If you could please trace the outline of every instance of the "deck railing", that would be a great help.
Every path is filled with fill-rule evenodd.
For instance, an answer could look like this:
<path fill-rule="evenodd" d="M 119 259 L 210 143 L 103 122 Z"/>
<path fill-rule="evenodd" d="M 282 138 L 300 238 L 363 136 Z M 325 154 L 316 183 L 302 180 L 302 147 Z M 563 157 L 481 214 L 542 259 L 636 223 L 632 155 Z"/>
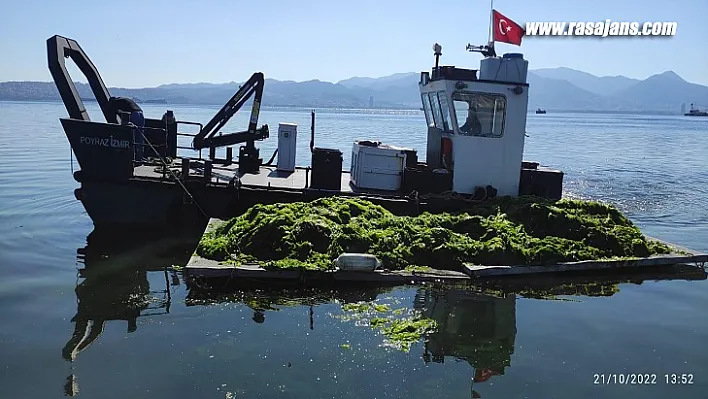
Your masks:
<path fill-rule="evenodd" d="M 198 122 L 182 121 L 176 121 L 177 125 L 181 124 L 197 126 L 199 127 L 199 131 L 200 133 L 203 129 L 203 124 Z M 196 134 L 186 133 L 180 133 L 178 128 L 178 131 L 177 136 L 183 136 L 195 138 Z M 195 150 L 194 148 L 190 147 L 181 146 L 177 145 L 177 149 Z M 201 149 L 197 151 L 199 155 L 198 159 L 202 160 L 202 151 Z"/>

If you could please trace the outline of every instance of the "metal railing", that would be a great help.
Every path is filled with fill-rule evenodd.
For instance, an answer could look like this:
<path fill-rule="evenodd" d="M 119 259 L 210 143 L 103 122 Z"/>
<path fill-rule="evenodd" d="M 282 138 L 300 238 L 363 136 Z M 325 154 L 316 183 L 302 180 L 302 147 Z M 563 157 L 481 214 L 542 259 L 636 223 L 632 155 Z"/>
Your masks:
<path fill-rule="evenodd" d="M 162 157 L 157 149 L 165 149 L 165 155 L 168 146 L 167 141 L 167 130 L 163 128 L 149 127 L 145 126 L 141 127 L 136 126 L 132 126 L 132 129 L 136 129 L 140 132 L 140 136 L 133 134 L 132 141 L 134 148 L 138 147 L 142 147 L 143 159 L 137 159 L 137 155 L 134 150 L 133 157 L 133 164 L 135 165 L 139 163 L 144 164 L 153 164 L 146 161 L 145 153 L 146 149 L 154 151 L 156 156 L 160 158 Z M 164 144 L 154 144 L 147 142 L 146 137 L 147 139 L 146 131 L 156 131 L 164 133 Z M 138 137 L 142 138 L 142 142 L 135 141 Z M 162 165 L 156 162 L 155 165 Z"/>
<path fill-rule="evenodd" d="M 160 128 L 144 126 L 142 127 L 134 126 L 133 129 L 141 129 L 144 137 L 147 131 L 158 131 L 164 133 L 165 139 L 163 144 L 149 144 L 144 141 L 140 143 L 136 141 L 136 135 L 133 136 L 132 144 L 137 147 L 138 146 L 143 147 L 144 152 L 146 147 L 153 150 L 158 149 L 167 148 L 167 128 Z M 202 123 L 185 121 L 176 121 L 177 125 L 182 124 L 198 126 L 200 130 L 204 127 Z M 176 132 L 176 136 L 181 136 L 194 138 L 197 134 Z M 190 146 L 181 146 L 177 143 L 175 143 L 176 149 L 182 149 L 196 151 L 198 151 Z M 201 148 L 198 152 L 198 159 L 202 160 L 202 151 Z M 133 161 L 134 163 L 141 162 L 134 157 Z"/>
<path fill-rule="evenodd" d="M 198 122 L 182 121 L 176 121 L 177 125 L 181 124 L 197 126 L 199 127 L 199 131 L 200 133 L 203 129 L 203 124 Z M 190 137 L 194 138 L 197 134 L 185 133 L 179 133 L 178 131 L 177 136 L 183 136 Z M 190 147 L 181 146 L 177 145 L 176 147 L 177 149 L 196 150 L 194 148 Z M 199 157 L 198 158 L 200 161 L 202 158 L 202 149 L 198 150 Z"/>

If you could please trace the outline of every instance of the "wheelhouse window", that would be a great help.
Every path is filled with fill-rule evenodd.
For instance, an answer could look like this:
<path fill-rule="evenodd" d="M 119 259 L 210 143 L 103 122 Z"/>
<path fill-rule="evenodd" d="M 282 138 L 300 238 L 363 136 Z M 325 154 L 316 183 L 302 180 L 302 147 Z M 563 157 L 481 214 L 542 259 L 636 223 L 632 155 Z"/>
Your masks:
<path fill-rule="evenodd" d="M 437 96 L 437 93 L 433 92 L 428 93 L 429 99 L 433 113 L 435 122 L 435 127 L 439 129 L 444 129 L 443 121 L 439 103 Z"/>
<path fill-rule="evenodd" d="M 427 93 L 425 93 L 421 95 L 424 114 L 425 112 L 426 121 L 429 127 L 431 127 L 435 125 L 435 123 L 432 112 L 430 101 L 430 99 Z"/>
<path fill-rule="evenodd" d="M 432 112 L 432 117 L 429 117 L 426 110 L 426 118 L 430 118 L 429 122 L 429 126 L 433 125 L 430 121 L 434 121 L 434 126 L 437 128 L 446 132 L 453 132 L 448 102 L 444 92 L 431 92 L 429 93 L 423 94 L 424 109 L 429 105 Z"/>
<path fill-rule="evenodd" d="M 453 104 L 459 131 L 461 135 L 489 137 L 500 137 L 504 134 L 504 129 L 506 109 L 506 97 L 498 94 L 464 92 L 455 92 L 453 95 Z"/>
<path fill-rule="evenodd" d="M 443 130 L 449 132 L 453 132 L 452 126 L 449 107 L 448 103 L 447 98 L 444 91 L 437 93 L 437 96 L 441 111 L 442 115 L 443 123 Z"/>

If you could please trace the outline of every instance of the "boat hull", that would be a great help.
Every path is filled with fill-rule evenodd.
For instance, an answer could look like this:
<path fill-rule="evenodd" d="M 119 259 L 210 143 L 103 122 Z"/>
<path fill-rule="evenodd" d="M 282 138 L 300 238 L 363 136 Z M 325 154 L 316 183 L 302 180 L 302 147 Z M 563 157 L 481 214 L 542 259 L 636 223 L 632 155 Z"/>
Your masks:
<path fill-rule="evenodd" d="M 110 229 L 134 227 L 151 228 L 163 227 L 186 220 L 185 215 L 196 212 L 189 212 L 189 204 L 184 204 L 181 193 L 168 185 L 149 183 L 145 184 L 135 181 L 122 182 L 98 181 L 83 182 L 74 192 L 76 198 L 80 201 L 96 228 L 105 228 Z"/>

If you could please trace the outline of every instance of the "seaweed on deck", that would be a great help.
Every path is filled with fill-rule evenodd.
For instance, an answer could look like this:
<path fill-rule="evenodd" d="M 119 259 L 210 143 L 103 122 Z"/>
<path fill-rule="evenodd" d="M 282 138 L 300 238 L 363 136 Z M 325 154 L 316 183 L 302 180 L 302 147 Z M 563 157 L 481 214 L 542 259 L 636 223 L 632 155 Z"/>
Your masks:
<path fill-rule="evenodd" d="M 300 268 L 320 270 L 331 268 L 333 260 L 343 252 L 370 253 L 380 258 L 386 268 L 394 270 L 423 266 L 439 269 L 459 270 L 463 263 L 494 265 L 539 265 L 582 260 L 641 257 L 673 252 L 667 245 L 647 239 L 634 224 L 613 206 L 597 202 L 565 199 L 553 201 L 532 197 L 498 198 L 462 212 L 433 214 L 425 213 L 418 216 L 398 216 L 368 201 L 354 198 L 328 197 L 313 201 L 254 206 L 244 213 L 221 224 L 202 238 L 196 252 L 204 258 L 236 264 L 258 263 L 267 268 Z"/>

